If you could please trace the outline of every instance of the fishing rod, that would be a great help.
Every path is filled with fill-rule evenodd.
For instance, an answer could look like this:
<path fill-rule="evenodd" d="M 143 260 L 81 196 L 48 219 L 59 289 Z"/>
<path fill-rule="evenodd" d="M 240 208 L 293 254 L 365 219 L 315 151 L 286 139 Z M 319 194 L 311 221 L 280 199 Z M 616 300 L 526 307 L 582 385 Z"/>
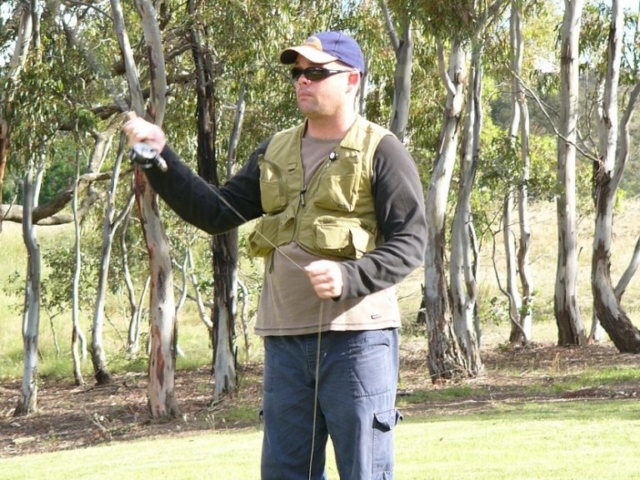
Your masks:
<path fill-rule="evenodd" d="M 309 463 L 308 479 L 311 480 L 314 463 L 314 455 L 319 406 L 319 392 L 322 333 L 322 323 L 325 300 L 321 299 L 318 315 L 316 352 L 315 379 L 313 405 L 313 414 Z M 132 120 L 138 117 L 136 113 L 131 110 L 121 97 L 111 77 L 104 69 L 102 64 L 96 60 L 90 51 L 83 49 L 76 41 L 76 46 L 83 51 L 93 70 L 102 80 L 121 111 L 125 113 L 126 120 Z M 130 160 L 141 168 L 146 169 L 156 166 L 163 172 L 167 171 L 168 167 L 166 162 L 157 151 L 145 143 L 134 143 L 129 153 Z M 256 230 L 259 236 L 269 244 L 287 260 L 298 269 L 306 273 L 305 269 L 289 256 L 284 251 L 261 232 Z M 212 187 L 213 194 L 237 216 L 246 223 L 248 220 L 232 205 L 224 197 L 216 188 Z"/>
<path fill-rule="evenodd" d="M 72 31 L 65 22 L 64 28 L 68 36 L 71 40 L 73 44 L 85 57 L 94 73 L 102 80 L 112 98 L 121 112 L 125 113 L 125 117 L 127 121 L 137 118 L 136 114 L 124 100 L 121 96 L 119 91 L 116 87 L 113 79 L 106 70 L 103 65 L 93 54 L 89 49 L 83 47 L 77 40 L 73 31 Z M 166 161 L 162 158 L 159 152 L 144 143 L 136 143 L 131 146 L 129 154 L 130 160 L 141 168 L 146 169 L 156 166 L 165 173 L 168 169 Z"/>

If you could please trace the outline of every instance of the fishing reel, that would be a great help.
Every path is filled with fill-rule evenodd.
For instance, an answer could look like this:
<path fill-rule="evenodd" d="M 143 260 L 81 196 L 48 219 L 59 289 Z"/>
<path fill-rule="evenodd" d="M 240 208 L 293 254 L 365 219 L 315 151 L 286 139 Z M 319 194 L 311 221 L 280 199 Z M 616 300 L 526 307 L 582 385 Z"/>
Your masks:
<path fill-rule="evenodd" d="M 167 165 L 165 161 L 158 153 L 155 149 L 144 143 L 135 143 L 132 147 L 129 153 L 129 157 L 132 163 L 144 169 L 148 169 L 154 166 L 158 167 L 162 171 L 167 171 Z"/>

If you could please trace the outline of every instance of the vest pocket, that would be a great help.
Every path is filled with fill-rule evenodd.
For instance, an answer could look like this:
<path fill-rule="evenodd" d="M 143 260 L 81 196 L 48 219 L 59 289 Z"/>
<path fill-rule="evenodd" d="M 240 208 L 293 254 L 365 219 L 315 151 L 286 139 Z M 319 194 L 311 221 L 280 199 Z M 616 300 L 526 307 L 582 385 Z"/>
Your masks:
<path fill-rule="evenodd" d="M 376 237 L 374 233 L 365 227 L 361 221 L 356 219 L 340 219 L 324 216 L 326 217 L 319 217 L 314 224 L 315 238 L 316 246 L 321 253 L 336 257 L 351 259 L 357 259 L 363 256 L 367 252 L 373 250 L 376 246 L 375 241 Z"/>
<path fill-rule="evenodd" d="M 341 211 L 352 212 L 356 204 L 355 185 L 356 175 L 350 174 L 348 175 L 326 175 L 321 181 L 318 190 L 318 198 L 315 203 L 317 207 L 333 211 Z"/>
<path fill-rule="evenodd" d="M 274 163 L 266 159 L 261 154 L 258 159 L 258 163 L 260 171 L 260 178 L 261 200 L 263 211 L 268 214 L 278 213 L 284 210 L 287 204 L 287 187 L 279 167 Z"/>
<path fill-rule="evenodd" d="M 250 255 L 257 257 L 264 257 L 270 253 L 275 247 L 290 242 L 293 236 L 294 220 L 294 213 L 292 209 L 289 209 L 277 215 L 267 215 L 261 218 L 257 223 L 253 231 L 249 234 L 248 241 L 248 247 Z"/>

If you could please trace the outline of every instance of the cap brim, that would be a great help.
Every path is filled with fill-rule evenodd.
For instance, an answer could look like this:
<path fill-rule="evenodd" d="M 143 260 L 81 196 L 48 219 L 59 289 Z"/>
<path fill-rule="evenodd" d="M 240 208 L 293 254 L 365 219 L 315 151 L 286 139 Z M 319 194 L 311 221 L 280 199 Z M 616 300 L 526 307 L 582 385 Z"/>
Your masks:
<path fill-rule="evenodd" d="M 325 52 L 320 51 L 312 46 L 302 46 L 292 47 L 285 50 L 280 54 L 280 60 L 282 64 L 292 64 L 296 62 L 298 55 L 301 55 L 311 62 L 313 63 L 322 64 L 333 62 L 339 59 Z"/>

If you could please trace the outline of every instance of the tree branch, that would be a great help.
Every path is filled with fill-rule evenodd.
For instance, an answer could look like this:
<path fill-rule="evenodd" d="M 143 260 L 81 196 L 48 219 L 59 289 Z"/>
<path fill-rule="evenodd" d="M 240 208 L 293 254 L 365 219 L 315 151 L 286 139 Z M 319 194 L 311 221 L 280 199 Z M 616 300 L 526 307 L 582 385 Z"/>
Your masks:
<path fill-rule="evenodd" d="M 47 203 L 39 206 L 33 209 L 32 220 L 33 224 L 44 226 L 58 225 L 72 223 L 73 221 L 73 214 L 63 214 L 59 213 L 72 201 L 74 187 L 72 183 L 66 188 L 58 193 L 54 199 Z M 18 223 L 22 222 L 24 212 L 21 205 L 10 204 L 0 205 L 0 216 L 3 220 Z M 108 180 L 111 178 L 111 172 L 106 172 L 102 173 L 88 173 L 81 176 L 78 183 L 78 192 L 84 191 L 94 182 Z M 85 204 L 79 214 L 80 218 L 88 211 L 90 206 L 100 197 L 97 196 Z"/>
<path fill-rule="evenodd" d="M 597 157 L 587 152 L 561 134 L 546 110 L 542 102 L 534 90 L 527 86 L 523 79 L 515 72 L 511 71 L 512 74 L 517 78 L 521 85 L 534 99 L 547 119 L 555 134 L 558 137 L 568 144 L 573 146 L 580 153 L 586 158 L 594 162 L 600 161 Z"/>

